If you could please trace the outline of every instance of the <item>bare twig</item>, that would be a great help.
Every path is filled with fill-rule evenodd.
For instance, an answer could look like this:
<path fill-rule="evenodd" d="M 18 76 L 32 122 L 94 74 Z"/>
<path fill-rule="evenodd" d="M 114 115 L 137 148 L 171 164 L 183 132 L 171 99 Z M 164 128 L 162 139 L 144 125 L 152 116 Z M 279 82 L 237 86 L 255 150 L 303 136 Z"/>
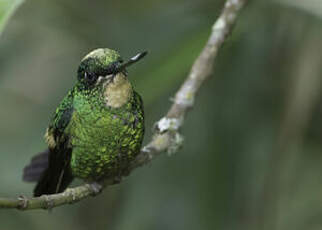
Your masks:
<path fill-rule="evenodd" d="M 202 83 L 211 75 L 213 67 L 213 63 L 219 49 L 231 31 L 239 12 L 247 0 L 227 0 L 221 14 L 212 27 L 212 32 L 206 45 L 193 65 L 189 75 L 176 94 L 173 104 L 165 117 L 159 120 L 156 124 L 156 129 L 151 141 L 144 147 L 142 148 L 141 152 L 130 166 L 128 171 L 129 173 L 134 169 L 148 163 L 153 159 L 165 151 L 172 153 L 176 152 L 183 142 L 183 139 L 179 132 L 179 130 L 183 124 L 184 119 L 187 112 L 194 104 L 194 99 Z M 23 210 L 30 209 L 47 209 L 79 201 L 92 195 L 96 195 L 97 191 L 89 183 L 78 187 L 68 189 L 62 193 L 51 195 L 44 195 L 40 197 L 34 198 L 19 197 L 18 199 L 14 199 L 0 198 L 0 208 L 15 208 Z M 103 187 L 113 184 L 116 180 L 110 179 L 101 184 Z"/>

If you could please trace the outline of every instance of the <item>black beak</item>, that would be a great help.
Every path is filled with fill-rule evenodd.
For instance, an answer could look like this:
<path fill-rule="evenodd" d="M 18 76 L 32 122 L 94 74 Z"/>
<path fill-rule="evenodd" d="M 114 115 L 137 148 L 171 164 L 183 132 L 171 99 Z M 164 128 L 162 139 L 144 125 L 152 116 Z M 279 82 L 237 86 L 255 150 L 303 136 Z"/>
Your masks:
<path fill-rule="evenodd" d="M 123 63 L 117 67 L 116 72 L 116 73 L 125 71 L 125 68 L 137 62 L 145 56 L 146 56 L 148 52 L 146 51 L 139 53 L 128 60 L 127 62 Z"/>

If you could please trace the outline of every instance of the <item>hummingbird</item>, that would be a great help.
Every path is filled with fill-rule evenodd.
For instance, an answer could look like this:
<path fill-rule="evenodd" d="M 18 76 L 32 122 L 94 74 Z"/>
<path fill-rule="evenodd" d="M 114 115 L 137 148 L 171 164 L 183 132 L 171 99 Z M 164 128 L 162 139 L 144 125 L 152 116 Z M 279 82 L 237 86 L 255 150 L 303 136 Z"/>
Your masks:
<path fill-rule="evenodd" d="M 45 194 L 55 194 L 65 190 L 74 178 L 80 178 L 87 182 L 99 182 L 107 178 L 121 176 L 140 151 L 144 134 L 144 113 L 142 97 L 134 90 L 128 78 L 127 67 L 135 63 L 145 56 L 147 52 L 139 53 L 125 62 L 117 51 L 106 48 L 100 48 L 91 52 L 82 59 L 78 68 L 76 83 L 63 99 L 57 108 L 49 124 L 44 137 L 48 147 L 45 151 L 38 153 L 24 169 L 23 174 L 23 180 L 29 182 L 37 182 L 33 192 L 35 197 Z"/>

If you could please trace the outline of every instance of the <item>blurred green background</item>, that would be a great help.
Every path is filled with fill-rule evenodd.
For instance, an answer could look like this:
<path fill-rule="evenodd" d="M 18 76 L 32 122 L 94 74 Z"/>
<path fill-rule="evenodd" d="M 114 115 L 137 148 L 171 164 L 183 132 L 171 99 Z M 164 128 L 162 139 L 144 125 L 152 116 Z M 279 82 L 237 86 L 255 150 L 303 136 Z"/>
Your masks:
<path fill-rule="evenodd" d="M 189 114 L 182 132 L 185 137 L 184 148 L 170 158 L 164 155 L 146 166 L 136 170 L 119 185 L 108 188 L 99 196 L 78 203 L 57 208 L 50 213 L 42 210 L 21 212 L 14 210 L 0 210 L 0 230 L 13 229 L 107 229 L 111 230 L 218 229 L 244 230 L 261 229 L 322 229 L 322 107 L 321 85 L 322 63 L 322 0 L 259 0 L 251 1 L 243 11 L 231 36 L 227 40 L 216 61 L 213 77 L 204 86 L 198 96 L 195 107 Z M 141 50 L 148 50 L 150 55 L 143 61 L 129 70 L 134 85 L 145 101 L 147 133 L 144 141 L 149 140 L 153 123 L 165 114 L 175 93 L 207 39 L 212 25 L 224 4 L 224 0 L 153 0 L 124 1 L 48 0 L 29 0 L 20 6 L 8 22 L 0 38 L 0 197 L 15 197 L 22 194 L 31 195 L 33 185 L 21 181 L 22 169 L 32 156 L 45 148 L 43 136 L 51 115 L 62 98 L 75 81 L 77 67 L 82 57 L 94 48 L 107 47 L 119 50 L 125 59 Z M 0 0 L 0 16 L 9 8 L 13 0 Z"/>

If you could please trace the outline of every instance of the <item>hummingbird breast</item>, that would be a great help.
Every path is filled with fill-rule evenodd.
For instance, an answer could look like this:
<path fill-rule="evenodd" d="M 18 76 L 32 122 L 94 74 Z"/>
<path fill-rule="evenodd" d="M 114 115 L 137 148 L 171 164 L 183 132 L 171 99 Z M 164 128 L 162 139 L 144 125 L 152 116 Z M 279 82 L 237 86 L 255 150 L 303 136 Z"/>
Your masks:
<path fill-rule="evenodd" d="M 134 90 L 127 103 L 118 108 L 107 107 L 104 102 L 100 102 L 94 98 L 89 99 L 82 95 L 75 96 L 74 101 L 74 110 L 71 121 L 68 128 L 70 133 L 70 143 L 72 150 L 71 166 L 73 175 L 88 181 L 96 181 L 110 177 L 121 175 L 123 171 L 127 168 L 129 164 L 136 156 L 140 151 L 144 133 L 144 117 L 143 104 L 139 95 Z"/>

